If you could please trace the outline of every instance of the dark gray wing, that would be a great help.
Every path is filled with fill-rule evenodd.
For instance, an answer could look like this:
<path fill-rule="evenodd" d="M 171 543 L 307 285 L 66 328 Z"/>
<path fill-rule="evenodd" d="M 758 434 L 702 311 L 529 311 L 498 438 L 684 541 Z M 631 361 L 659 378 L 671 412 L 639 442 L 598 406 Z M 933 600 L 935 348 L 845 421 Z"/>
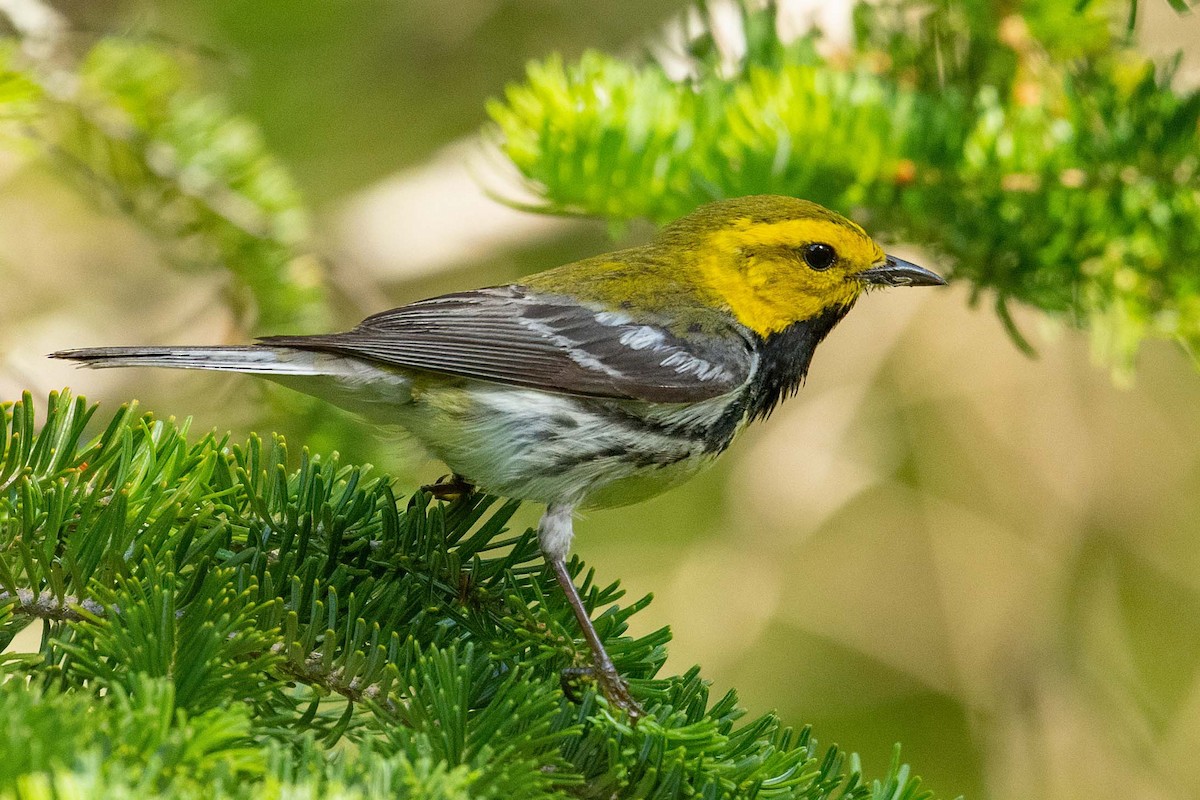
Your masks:
<path fill-rule="evenodd" d="M 371 316 L 350 332 L 323 335 L 267 337 L 262 343 L 338 353 L 398 366 L 577 395 L 668 402 L 691 402 L 715 397 L 737 388 L 748 379 L 756 359 L 750 336 L 716 312 L 695 312 L 703 319 L 685 339 L 658 325 L 636 322 L 622 312 L 593 309 L 561 296 L 538 293 L 516 284 L 436 297 Z"/>

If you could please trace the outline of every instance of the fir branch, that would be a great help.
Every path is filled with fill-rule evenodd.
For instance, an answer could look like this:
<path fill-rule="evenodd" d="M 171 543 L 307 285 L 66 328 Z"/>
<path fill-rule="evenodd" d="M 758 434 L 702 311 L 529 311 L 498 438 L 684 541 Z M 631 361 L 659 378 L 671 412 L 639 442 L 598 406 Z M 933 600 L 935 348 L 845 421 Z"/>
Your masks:
<path fill-rule="evenodd" d="M 1143 341 L 1157 337 L 1200 345 L 1200 305 L 1193 276 L 1200 259 L 1200 91 L 1176 87 L 1171 66 L 1152 63 L 1131 49 L 1112 20 L 1118 3 L 1091 2 L 1068 14 L 1059 4 L 1023 3 L 1014 8 L 940 0 L 892 0 L 855 6 L 856 38 L 844 52 L 811 34 L 787 42 L 776 25 L 774 4 L 742 3 L 738 31 L 711 28 L 687 43 L 683 71 L 650 60 L 632 61 L 591 52 L 569 65 L 556 56 L 530 65 L 525 81 L 489 107 L 501 145 L 545 211 L 667 221 L 715 198 L 761 193 L 799 195 L 850 213 L 878 235 L 922 244 L 934 252 L 939 267 L 997 297 L 999 309 L 1016 300 L 1090 329 L 1097 353 L 1126 375 Z"/>
<path fill-rule="evenodd" d="M 352 702 L 374 701 L 389 710 L 394 710 L 394 703 L 387 695 L 389 684 L 382 680 L 371 683 L 364 682 L 361 675 L 352 675 L 351 671 L 343 667 L 328 669 L 324 667 L 325 655 L 319 651 L 313 651 L 299 663 L 290 659 L 285 660 L 277 667 L 278 671 L 298 681 L 321 690 L 338 694 Z M 271 646 L 271 653 L 284 654 L 288 652 L 288 643 L 279 642 Z"/>
<path fill-rule="evenodd" d="M 18 118 L 27 143 L 32 142 L 61 175 L 77 183 L 88 198 L 103 200 L 156 236 L 168 261 L 187 269 L 228 269 L 238 284 L 230 300 L 247 322 L 267 331 L 310 330 L 328 323 L 321 265 L 311 252 L 309 221 L 298 191 L 284 168 L 269 154 L 255 125 L 232 114 L 222 99 L 201 93 L 184 58 L 160 46 L 116 37 L 99 40 L 80 55 L 66 45 L 67 22 L 40 0 L 12 0 L 0 6 L 18 33 L 16 38 L 0 42 L 0 113 Z"/>
<path fill-rule="evenodd" d="M 79 622 L 87 617 L 79 612 L 81 608 L 90 615 L 97 616 L 103 614 L 103 608 L 93 600 L 79 598 L 72 596 L 55 596 L 50 590 L 35 594 L 31 589 L 18 589 L 15 595 L 5 592 L 0 592 L 0 606 L 7 606 L 14 615 L 46 620 Z"/>
<path fill-rule="evenodd" d="M 437 506 L 423 493 L 400 503 L 384 478 L 305 454 L 292 470 L 281 440 L 234 445 L 210 434 L 190 443 L 183 427 L 124 407 L 89 441 L 82 436 L 96 409 L 63 393 L 51 395 L 41 427 L 31 397 L 4 408 L 0 445 L 0 636 L 5 643 L 36 617 L 45 625 L 37 653 L 0 657 L 0 749 L 13 755 L 0 767 L 0 798 L 35 780 L 59 787 L 120 787 L 139 774 L 140 796 L 269 797 L 272 787 L 302 785 L 309 793 L 462 799 L 639 796 L 661 800 L 689 797 L 833 800 L 930 797 L 897 761 L 881 781 L 865 782 L 854 758 L 786 728 L 771 714 L 744 723 L 732 692 L 712 703 L 697 668 L 679 676 L 659 676 L 669 632 L 626 637 L 627 622 L 647 601 L 616 607 L 621 588 L 582 577 L 582 597 L 598 615 L 596 628 L 645 701 L 650 716 L 635 728 L 608 713 L 604 699 L 585 687 L 577 704 L 562 694 L 562 671 L 578 663 L 572 615 L 540 561 L 533 532 L 505 534 L 516 505 L 476 496 Z M 83 720 L 65 736 L 55 713 Z M 353 741 L 356 756 L 336 755 L 342 739 Z"/>
<path fill-rule="evenodd" d="M 338 694 L 353 702 L 372 700 L 390 704 L 383 681 L 365 684 L 359 675 L 348 677 L 346 668 L 323 669 L 324 655 L 318 650 L 298 661 L 289 659 L 281 661 L 277 668 L 279 672 L 307 685 Z M 0 591 L 0 607 L 7 606 L 9 612 L 16 617 L 26 617 L 58 622 L 82 622 L 89 619 L 102 619 L 106 614 L 106 608 L 95 600 L 70 596 L 57 597 L 47 590 L 36 595 L 30 589 L 18 589 L 16 596 Z M 271 645 L 269 652 L 273 654 L 287 654 L 290 644 L 280 641 Z M 249 660 L 258 660 L 263 653 L 251 651 L 244 655 Z"/>

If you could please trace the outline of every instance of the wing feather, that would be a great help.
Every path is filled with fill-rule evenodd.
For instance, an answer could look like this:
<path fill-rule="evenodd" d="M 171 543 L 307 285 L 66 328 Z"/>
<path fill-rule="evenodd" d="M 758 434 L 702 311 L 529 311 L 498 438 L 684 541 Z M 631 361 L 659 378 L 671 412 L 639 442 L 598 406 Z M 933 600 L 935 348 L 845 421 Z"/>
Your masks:
<path fill-rule="evenodd" d="M 348 332 L 314 336 L 279 336 L 262 339 L 265 344 L 333 352 L 393 365 L 569 394 L 663 402 L 691 402 L 715 397 L 738 388 L 748 380 L 757 357 L 749 334 L 716 312 L 694 311 L 704 318 L 704 333 L 678 337 L 665 326 L 634 321 L 622 313 L 590 307 L 566 297 L 535 292 L 517 284 L 441 296 L 373 315 Z"/>

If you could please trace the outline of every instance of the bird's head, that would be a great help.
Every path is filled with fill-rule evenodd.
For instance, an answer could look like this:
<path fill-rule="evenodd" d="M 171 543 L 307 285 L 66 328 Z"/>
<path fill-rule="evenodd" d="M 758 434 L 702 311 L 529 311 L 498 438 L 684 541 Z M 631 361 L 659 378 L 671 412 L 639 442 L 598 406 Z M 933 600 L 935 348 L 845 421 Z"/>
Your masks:
<path fill-rule="evenodd" d="M 875 286 L 943 285 L 945 281 L 933 272 L 888 255 L 857 224 L 817 204 L 790 197 L 765 195 L 732 199 L 708 204 L 670 225 L 663 232 L 663 240 L 684 247 L 691 253 L 698 278 L 720 297 L 741 323 L 763 336 L 781 331 L 794 324 L 848 308 L 866 290 Z"/>

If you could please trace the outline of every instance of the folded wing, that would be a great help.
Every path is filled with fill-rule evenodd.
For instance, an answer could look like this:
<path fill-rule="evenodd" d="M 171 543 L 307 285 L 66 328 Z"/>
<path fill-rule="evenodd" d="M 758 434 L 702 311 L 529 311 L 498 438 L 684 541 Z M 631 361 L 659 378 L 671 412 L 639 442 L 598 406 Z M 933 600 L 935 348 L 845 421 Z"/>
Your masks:
<path fill-rule="evenodd" d="M 696 310 L 686 332 L 673 331 L 662 325 L 636 321 L 624 312 L 590 308 L 565 297 L 535 292 L 517 284 L 441 296 L 377 314 L 349 332 L 312 336 L 279 336 L 262 339 L 264 344 L 338 353 L 381 363 L 575 395 L 661 402 L 693 402 L 722 395 L 745 384 L 753 370 L 756 356 L 749 335 L 715 311 Z"/>

